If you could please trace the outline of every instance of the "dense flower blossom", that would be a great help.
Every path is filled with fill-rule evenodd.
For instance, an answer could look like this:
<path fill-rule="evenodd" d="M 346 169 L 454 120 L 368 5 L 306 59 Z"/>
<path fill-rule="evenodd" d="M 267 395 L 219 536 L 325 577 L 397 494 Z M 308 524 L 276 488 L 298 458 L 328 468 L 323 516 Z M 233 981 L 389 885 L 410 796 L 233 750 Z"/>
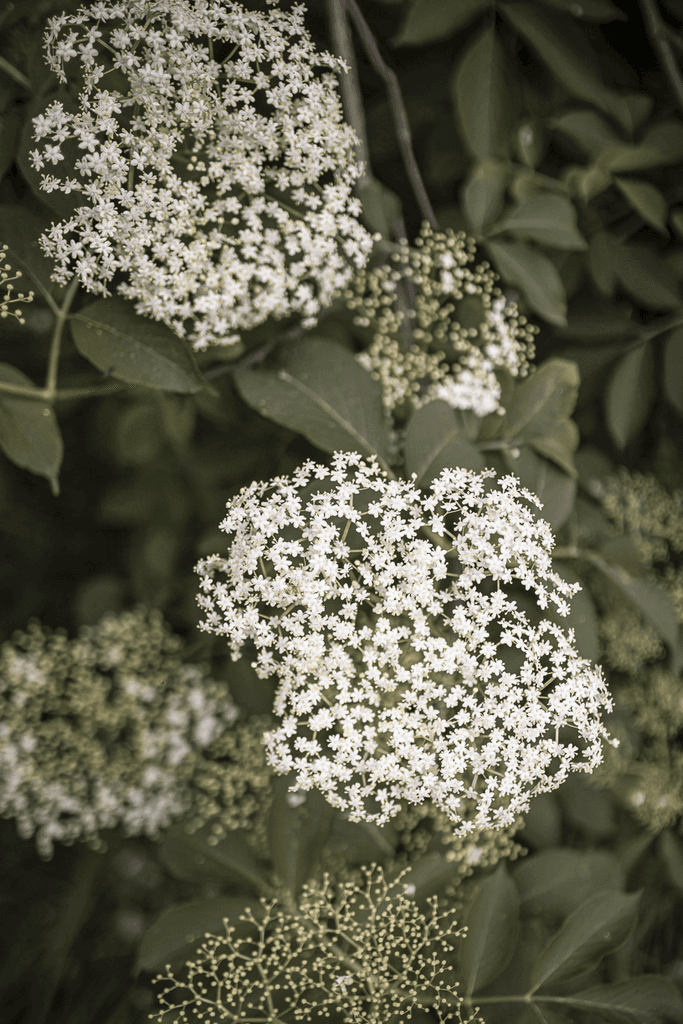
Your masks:
<path fill-rule="evenodd" d="M 250 485 L 229 503 L 221 528 L 231 539 L 229 552 L 200 560 L 202 628 L 228 637 L 234 658 L 253 643 L 257 674 L 278 680 L 274 709 L 281 725 L 264 735 L 269 762 L 278 773 L 294 772 L 297 789 L 317 788 L 351 819 L 386 823 L 403 804 L 432 800 L 462 832 L 510 825 L 535 793 L 554 789 L 575 769 L 590 771 L 600 760 L 604 731 L 599 712 L 611 705 L 600 670 L 578 656 L 570 634 L 541 615 L 551 605 L 564 615 L 575 588 L 552 571 L 552 530 L 528 506 L 539 502 L 511 476 L 492 483 L 493 471 L 444 470 L 425 495 L 412 482 L 390 479 L 371 461 L 355 453 L 336 453 L 329 468 L 309 462 L 289 476 Z M 579 745 L 565 739 L 573 729 Z M 532 602 L 537 620 L 524 609 Z"/>
<path fill-rule="evenodd" d="M 44 251 L 56 261 L 55 280 L 63 285 L 75 274 L 88 291 L 108 296 L 107 283 L 121 270 L 128 280 L 118 285 L 119 294 L 136 301 L 136 311 L 161 321 L 199 349 L 236 342 L 240 332 L 273 317 L 301 316 L 304 328 L 314 325 L 317 316 L 367 260 L 373 239 L 358 221 L 360 205 L 351 190 L 362 169 L 355 160 L 356 134 L 343 120 L 335 74 L 347 67 L 341 59 L 316 51 L 303 22 L 304 7 L 251 13 L 233 0 L 106 0 L 51 19 L 45 40 L 49 66 L 66 82 L 65 65 L 77 57 L 84 82 L 75 114 L 58 100 L 34 119 L 35 139 L 44 141 L 30 156 L 35 170 L 52 169 L 65 159 L 61 145 L 74 138 L 81 153 L 67 176 L 42 175 L 43 190 L 81 193 L 84 205 L 41 237 Z"/>
<path fill-rule="evenodd" d="M 34 836 L 40 854 L 50 858 L 54 842 L 69 844 L 81 839 L 97 849 L 102 848 L 101 831 L 121 826 L 126 834 L 155 837 L 175 820 L 188 817 L 188 829 L 193 831 L 212 819 L 214 836 L 248 825 L 262 803 L 270 781 L 260 737 L 249 734 L 249 723 L 236 721 L 239 714 L 226 685 L 212 679 L 204 667 L 180 662 L 181 641 L 172 634 L 159 613 L 140 609 L 105 618 L 95 627 L 84 627 L 79 638 L 71 639 L 62 631 L 52 632 L 35 621 L 3 646 L 0 655 L 0 815 L 15 818 L 22 838 Z"/>
<path fill-rule="evenodd" d="M 390 414 L 402 416 L 436 398 L 445 401 L 454 409 L 471 410 L 481 417 L 504 410 L 501 404 L 501 385 L 496 372 L 503 370 L 514 377 L 525 375 L 534 352 L 533 339 L 537 331 L 496 286 L 497 276 L 485 261 L 469 269 L 475 258 L 475 241 L 461 232 L 434 232 L 426 221 L 412 247 L 405 242 L 386 264 L 358 272 L 344 294 L 349 308 L 355 311 L 354 324 L 370 332 L 370 346 L 357 357 L 381 384 L 385 408 Z"/>

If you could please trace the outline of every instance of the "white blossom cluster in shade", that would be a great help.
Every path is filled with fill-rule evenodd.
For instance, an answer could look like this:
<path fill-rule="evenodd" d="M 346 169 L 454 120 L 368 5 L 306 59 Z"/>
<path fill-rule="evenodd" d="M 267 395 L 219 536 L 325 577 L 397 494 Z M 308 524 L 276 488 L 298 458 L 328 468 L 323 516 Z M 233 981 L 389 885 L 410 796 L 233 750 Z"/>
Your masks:
<path fill-rule="evenodd" d="M 19 834 L 26 839 L 34 835 L 40 855 L 50 858 L 55 841 L 68 844 L 81 839 L 97 849 L 102 848 L 101 831 L 121 826 L 127 835 L 146 835 L 151 838 L 192 809 L 194 773 L 213 766 L 204 756 L 214 741 L 224 736 L 239 714 L 226 685 L 210 679 L 204 667 L 181 663 L 177 655 L 182 643 L 170 633 L 160 614 L 139 609 L 103 619 L 97 626 L 83 628 L 79 638 L 69 639 L 63 631 L 50 632 L 35 621 L 0 650 L 0 816 L 15 818 Z"/>
<path fill-rule="evenodd" d="M 385 823 L 406 803 L 430 801 L 447 813 L 462 835 L 476 829 L 506 827 L 526 808 L 532 795 L 557 788 L 572 770 L 592 770 L 601 760 L 605 730 L 599 715 L 612 705 L 600 670 L 577 655 L 572 635 L 541 615 L 551 605 L 564 615 L 576 586 L 564 582 L 551 568 L 552 532 L 527 504 L 539 502 L 510 475 L 492 484 L 493 471 L 443 470 L 427 495 L 409 481 L 388 478 L 373 461 L 354 453 L 335 453 L 331 468 L 309 462 L 289 476 L 250 485 L 229 503 L 221 528 L 230 538 L 229 552 L 199 561 L 201 629 L 227 636 L 235 659 L 248 644 L 256 647 L 255 669 L 261 677 L 277 677 L 274 710 L 281 724 L 263 736 L 270 765 L 278 773 L 295 772 L 295 789 L 318 788 L 331 804 L 357 820 Z M 530 591 L 519 596 L 539 609 L 537 625 L 528 616 L 514 589 Z M 580 743 L 567 742 L 567 731 Z"/>
<path fill-rule="evenodd" d="M 34 138 L 43 144 L 30 155 L 36 171 L 65 160 L 62 144 L 74 138 L 81 153 L 74 166 L 79 177 L 44 174 L 40 185 L 45 191 L 80 192 L 85 204 L 42 236 L 41 247 L 56 263 L 53 279 L 63 285 L 75 275 L 88 291 L 107 296 L 108 284 L 119 270 L 128 277 L 117 292 L 136 301 L 136 311 L 164 323 L 198 349 L 237 342 L 240 331 L 257 326 L 270 317 L 300 316 L 306 329 L 367 261 L 374 239 L 357 220 L 362 207 L 351 191 L 362 170 L 355 158 L 356 135 L 343 120 L 336 73 L 347 69 L 342 59 L 317 51 L 303 23 L 304 6 L 250 13 L 234 0 L 105 0 L 50 19 L 46 39 L 47 61 L 63 82 L 68 81 L 63 67 L 76 57 L 84 80 L 78 113 L 69 113 L 59 100 L 34 119 Z"/>
<path fill-rule="evenodd" d="M 506 412 L 501 404 L 502 389 L 497 373 L 502 370 L 514 377 L 525 376 L 534 353 L 533 338 L 539 329 L 521 316 L 515 304 L 508 301 L 496 284 L 498 277 L 485 260 L 471 269 L 477 243 L 462 232 L 435 232 L 425 221 L 413 247 L 403 242 L 399 251 L 391 254 L 389 263 L 359 271 L 344 294 L 349 308 L 355 311 L 354 324 L 370 334 L 370 346 L 356 357 L 381 385 L 384 405 L 389 415 L 405 414 L 433 400 L 443 400 L 454 409 L 471 410 L 479 417 Z"/>

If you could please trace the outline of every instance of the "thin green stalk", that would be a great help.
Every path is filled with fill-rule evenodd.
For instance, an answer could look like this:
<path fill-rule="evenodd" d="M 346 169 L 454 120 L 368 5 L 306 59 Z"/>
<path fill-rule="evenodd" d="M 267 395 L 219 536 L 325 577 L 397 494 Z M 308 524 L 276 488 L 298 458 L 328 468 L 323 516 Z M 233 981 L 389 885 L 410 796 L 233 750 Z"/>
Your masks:
<path fill-rule="evenodd" d="M 79 286 L 78 278 L 73 277 L 66 290 L 62 304 L 56 314 L 50 348 L 45 386 L 47 400 L 52 401 L 56 392 L 57 379 L 62 337 L 65 324 L 68 317 L 70 308 Z"/>
<path fill-rule="evenodd" d="M 28 78 L 16 68 L 4 57 L 0 55 L 0 69 L 4 71 L 19 84 L 29 91 L 31 90 L 31 84 Z"/>
<path fill-rule="evenodd" d="M 664 72 L 667 78 L 680 113 L 683 114 L 683 77 L 677 63 L 667 31 L 667 28 L 662 18 L 655 0 L 639 0 L 642 15 L 646 30 L 652 46 L 661 63 Z"/>

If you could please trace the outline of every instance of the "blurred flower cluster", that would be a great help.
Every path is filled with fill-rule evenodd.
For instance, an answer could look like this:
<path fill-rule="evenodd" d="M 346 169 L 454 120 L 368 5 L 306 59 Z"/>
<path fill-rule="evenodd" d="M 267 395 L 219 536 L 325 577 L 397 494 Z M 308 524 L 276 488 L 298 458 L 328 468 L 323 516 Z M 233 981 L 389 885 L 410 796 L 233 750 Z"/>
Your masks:
<path fill-rule="evenodd" d="M 75 274 L 86 289 L 103 296 L 117 271 L 126 275 L 117 292 L 136 302 L 136 311 L 163 322 L 197 349 L 237 342 L 240 332 L 274 317 L 300 316 L 306 329 L 366 262 L 374 240 L 359 222 L 360 206 L 351 189 L 362 171 L 355 158 L 356 134 L 343 121 L 336 74 L 346 68 L 342 60 L 316 50 L 303 22 L 303 6 L 263 13 L 246 10 L 234 0 L 124 0 L 106 0 L 51 19 L 46 36 L 47 61 L 65 84 L 65 66 L 76 58 L 82 83 L 76 112 L 56 100 L 34 119 L 34 138 L 42 143 L 30 156 L 38 172 L 66 160 L 62 145 L 75 138 L 80 155 L 65 177 L 43 174 L 42 189 L 81 194 L 83 202 L 69 218 L 53 225 L 42 237 L 43 250 L 56 261 L 54 280 L 63 285 Z"/>
<path fill-rule="evenodd" d="M 34 836 L 40 854 L 50 858 L 54 842 L 69 844 L 82 839 L 98 850 L 104 846 L 99 832 L 121 826 L 127 835 L 146 835 L 153 839 L 176 819 L 185 818 L 191 831 L 213 819 L 216 834 L 248 825 L 271 790 L 259 729 L 237 721 L 239 713 L 225 684 L 212 679 L 203 667 L 180 662 L 182 641 L 171 633 L 159 612 L 139 609 L 105 618 L 95 627 L 83 627 L 79 638 L 70 639 L 63 630 L 52 632 L 35 621 L 3 646 L 0 655 L 0 815 L 15 818 L 22 838 Z"/>
<path fill-rule="evenodd" d="M 448 815 L 460 834 L 511 825 L 533 795 L 560 786 L 571 770 L 590 771 L 601 759 L 605 733 L 599 714 L 611 705 L 600 670 L 578 656 L 572 637 L 542 614 L 550 605 L 565 615 L 576 586 L 563 581 L 552 569 L 553 532 L 532 510 L 538 501 L 511 476 L 492 483 L 493 471 L 443 470 L 426 495 L 411 482 L 391 479 L 374 462 L 355 453 L 335 453 L 331 468 L 309 462 L 289 476 L 250 485 L 231 501 L 221 528 L 230 538 L 229 554 L 202 559 L 196 568 L 201 578 L 202 629 L 227 636 L 235 659 L 253 644 L 257 674 L 278 680 L 274 709 L 281 725 L 264 735 L 269 763 L 279 773 L 294 772 L 298 789 L 316 788 L 354 821 L 388 822 L 404 804 L 430 800 Z M 530 591 L 535 598 L 536 622 L 528 615 L 516 592 Z"/>

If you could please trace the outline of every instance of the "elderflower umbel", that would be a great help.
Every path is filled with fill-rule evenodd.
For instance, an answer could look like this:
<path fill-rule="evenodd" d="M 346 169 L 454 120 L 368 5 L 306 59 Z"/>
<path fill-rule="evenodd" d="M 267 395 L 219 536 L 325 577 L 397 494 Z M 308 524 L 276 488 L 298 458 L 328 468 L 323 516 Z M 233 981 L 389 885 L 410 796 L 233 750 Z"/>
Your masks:
<path fill-rule="evenodd" d="M 439 398 L 455 409 L 471 410 L 480 417 L 496 412 L 505 413 L 500 404 L 501 386 L 495 371 L 504 370 L 514 377 L 527 374 L 529 359 L 533 357 L 533 337 L 537 332 L 496 287 L 497 276 L 485 261 L 470 269 L 467 265 L 475 259 L 475 241 L 461 232 L 434 232 L 425 221 L 413 249 L 406 243 L 390 257 L 391 263 L 357 273 L 345 294 L 349 308 L 357 311 L 354 324 L 371 332 L 372 342 L 357 358 L 381 385 L 386 411 L 404 413 Z M 400 291 L 405 309 L 400 307 Z"/>
<path fill-rule="evenodd" d="M 453 966 L 454 941 L 462 937 L 452 910 L 440 910 L 437 897 L 432 897 L 425 913 L 409 895 L 411 886 L 402 884 L 403 873 L 388 883 L 381 868 L 374 866 L 360 870 L 360 879 L 334 884 L 326 874 L 321 883 L 305 885 L 297 907 L 264 900 L 255 908 L 248 907 L 235 923 L 224 919 L 225 936 L 208 934 L 178 979 L 169 967 L 153 981 L 166 984 L 158 996 L 162 1008 L 149 1018 L 159 1024 L 170 1019 L 181 1022 L 248 1018 L 250 1022 L 307 1021 L 331 1018 L 353 1024 L 375 1024 L 410 1019 L 415 1008 L 433 1007 L 439 1021 L 463 1024 L 462 1002 Z M 472 1024 L 484 1024 L 472 1014 L 466 1020 Z"/>
<path fill-rule="evenodd" d="M 7 263 L 0 267 L 0 287 L 4 287 L 5 291 L 4 298 L 0 298 L 0 318 L 5 318 L 8 316 L 14 316 L 20 324 L 24 324 L 25 320 L 22 316 L 20 311 L 10 310 L 8 306 L 12 303 L 23 302 L 29 303 L 33 300 L 35 292 L 31 291 L 27 294 L 19 293 L 14 297 L 10 297 L 13 290 L 12 281 L 17 280 L 22 276 L 21 271 L 16 271 L 13 277 L 10 277 L 8 272 L 12 270 L 11 264 Z M 2 258 L 8 250 L 8 246 L 3 244 L 0 253 L 0 258 Z"/>
<path fill-rule="evenodd" d="M 331 302 L 368 258 L 373 239 L 359 222 L 360 204 L 351 191 L 362 170 L 355 159 L 356 134 L 343 120 L 335 74 L 347 67 L 341 59 L 316 51 L 303 22 L 304 6 L 297 5 L 290 11 L 249 12 L 233 0 L 106 0 L 51 19 L 46 36 L 47 61 L 64 83 L 66 63 L 78 57 L 83 82 L 77 113 L 70 113 L 59 100 L 34 119 L 35 136 L 43 145 L 31 153 L 32 166 L 39 171 L 63 162 L 62 143 L 76 138 L 81 155 L 62 179 L 45 173 L 40 186 L 46 191 L 80 192 L 84 202 L 67 220 L 53 225 L 40 240 L 45 252 L 57 262 L 53 278 L 63 285 L 75 274 L 87 290 L 104 296 L 115 273 L 122 270 L 128 281 L 118 285 L 118 294 L 136 301 L 136 311 L 166 324 L 198 349 L 237 342 L 240 332 L 273 317 L 301 316 L 303 327 L 312 327 L 320 310 Z"/>
<path fill-rule="evenodd" d="M 276 676 L 275 712 L 282 724 L 264 735 L 268 759 L 275 772 L 295 774 L 294 789 L 317 788 L 353 821 L 387 822 L 403 804 L 432 800 L 458 827 L 459 833 L 511 824 L 534 794 L 556 788 L 572 770 L 590 771 L 601 759 L 601 709 L 612 707 L 600 670 L 577 655 L 572 635 L 544 617 L 535 625 L 515 598 L 515 587 L 530 591 L 540 612 L 553 604 L 563 615 L 576 588 L 552 571 L 552 531 L 527 505 L 539 502 L 510 475 L 491 485 L 492 471 L 443 470 L 426 495 L 411 482 L 389 479 L 374 462 L 355 453 L 335 453 L 331 468 L 309 462 L 289 476 L 250 485 L 231 501 L 221 528 L 231 539 L 229 554 L 200 560 L 202 629 L 227 636 L 235 659 L 248 642 L 256 648 L 255 670 L 262 677 Z M 584 751 L 563 736 L 572 729 Z"/>
<path fill-rule="evenodd" d="M 262 803 L 270 781 L 260 734 L 249 735 L 249 723 L 236 722 L 238 711 L 225 684 L 212 680 L 201 666 L 180 663 L 181 641 L 170 633 L 160 614 L 139 609 L 103 619 L 96 627 L 84 627 L 79 638 L 69 639 L 63 631 L 51 632 L 34 621 L 0 650 L 0 816 L 15 818 L 20 835 L 27 839 L 34 834 L 40 855 L 51 857 L 54 841 L 69 844 L 82 839 L 97 849 L 103 846 L 99 831 L 121 826 L 128 835 L 144 834 L 153 839 L 176 819 L 187 817 L 190 832 L 213 819 L 213 833 L 219 837 L 227 830 L 248 825 Z"/>

